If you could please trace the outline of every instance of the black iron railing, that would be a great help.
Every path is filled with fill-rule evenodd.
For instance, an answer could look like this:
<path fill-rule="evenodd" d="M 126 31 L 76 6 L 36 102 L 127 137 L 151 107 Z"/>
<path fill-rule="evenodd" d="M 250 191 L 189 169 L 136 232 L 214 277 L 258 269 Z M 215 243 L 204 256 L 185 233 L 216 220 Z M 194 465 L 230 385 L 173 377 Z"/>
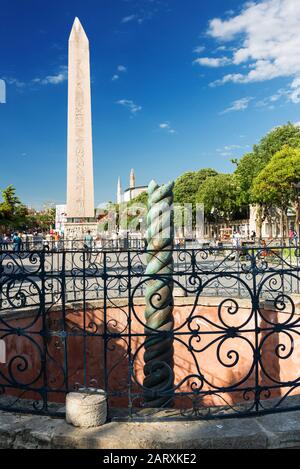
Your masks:
<path fill-rule="evenodd" d="M 12 241 L 6 242 L 0 241 L 0 251 L 15 251 L 16 249 L 21 252 L 36 251 L 44 250 L 50 252 L 72 251 L 79 250 L 83 250 L 86 243 L 85 238 L 75 239 L 70 239 L 66 240 L 62 238 L 56 241 L 54 239 L 50 239 L 39 237 L 27 239 L 23 238 L 18 249 Z M 112 250 L 141 250 L 145 248 L 145 239 L 141 236 L 138 237 L 127 236 L 123 237 L 100 237 L 92 241 L 92 245 L 91 247 L 93 251 Z"/>
<path fill-rule="evenodd" d="M 62 415 L 65 395 L 76 388 L 102 388 L 107 392 L 110 418 L 204 418 L 240 416 L 300 408 L 297 396 L 300 392 L 300 348 L 299 269 L 300 253 L 297 247 L 259 248 L 252 247 L 242 249 L 222 248 L 174 250 L 174 272 L 172 276 L 172 292 L 174 300 L 174 325 L 172 331 L 149 329 L 145 323 L 145 290 L 151 281 L 159 279 L 163 285 L 171 285 L 168 275 L 146 275 L 146 252 L 142 250 L 114 251 L 49 251 L 43 250 L 15 253 L 3 250 L 0 254 L 0 338 L 6 349 L 6 355 L 0 365 L 0 409 L 54 415 Z M 163 354 L 159 362 L 170 379 L 166 389 L 150 390 L 144 386 L 144 349 L 150 334 L 156 341 L 169 339 L 173 355 L 173 365 L 165 364 Z M 163 408 L 150 409 L 145 398 L 150 393 L 166 402 Z M 155 307 L 157 298 L 153 297 L 149 301 Z M 153 373 L 157 372 L 157 362 L 153 362 Z"/>

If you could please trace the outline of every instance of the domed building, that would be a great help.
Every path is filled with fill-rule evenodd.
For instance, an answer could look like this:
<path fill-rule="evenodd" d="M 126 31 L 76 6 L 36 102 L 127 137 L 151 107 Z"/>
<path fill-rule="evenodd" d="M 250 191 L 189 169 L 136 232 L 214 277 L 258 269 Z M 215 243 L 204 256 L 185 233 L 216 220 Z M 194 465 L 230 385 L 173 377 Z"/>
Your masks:
<path fill-rule="evenodd" d="M 134 199 L 139 195 L 145 192 L 147 192 L 148 187 L 146 186 L 136 186 L 136 181 L 134 169 L 131 169 L 130 176 L 130 181 L 129 188 L 127 188 L 123 193 L 122 188 L 120 176 L 118 180 L 117 191 L 117 204 L 129 202 Z"/>

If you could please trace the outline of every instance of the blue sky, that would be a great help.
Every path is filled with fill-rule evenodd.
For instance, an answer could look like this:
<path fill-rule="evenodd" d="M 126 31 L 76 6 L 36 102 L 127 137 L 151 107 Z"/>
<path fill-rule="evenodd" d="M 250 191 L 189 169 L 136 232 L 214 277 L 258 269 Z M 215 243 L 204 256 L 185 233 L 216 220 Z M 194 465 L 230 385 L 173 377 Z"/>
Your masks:
<path fill-rule="evenodd" d="M 300 122 L 300 2 L 296 0 L 262 0 L 252 3 L 234 0 L 47 0 L 0 0 L 0 77 L 6 81 L 7 103 L 0 105 L 0 188 L 13 183 L 24 202 L 37 207 L 46 201 L 64 203 L 66 195 L 67 55 L 68 38 L 75 15 L 79 17 L 90 40 L 91 54 L 95 196 L 96 204 L 115 199 L 117 179 L 121 175 L 123 188 L 127 188 L 131 166 L 136 170 L 137 185 L 147 184 L 153 177 L 162 184 L 186 171 L 209 167 L 222 171 L 232 171 L 231 158 L 241 156 L 269 130 L 288 121 Z"/>

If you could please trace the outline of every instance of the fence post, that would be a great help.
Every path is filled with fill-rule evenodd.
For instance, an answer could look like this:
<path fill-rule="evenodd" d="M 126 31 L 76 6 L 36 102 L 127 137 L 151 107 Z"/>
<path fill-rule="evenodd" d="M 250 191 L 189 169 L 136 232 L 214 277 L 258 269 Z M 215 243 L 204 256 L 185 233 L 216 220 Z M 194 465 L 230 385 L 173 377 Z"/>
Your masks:
<path fill-rule="evenodd" d="M 146 301 L 145 318 L 146 323 L 145 332 L 146 337 L 144 359 L 144 399 L 146 408 L 167 407 L 172 406 L 173 398 L 173 385 L 174 381 L 173 362 L 173 272 L 174 219 L 173 210 L 173 191 L 174 183 L 160 186 L 154 181 L 150 182 L 148 189 L 147 241 L 147 264 L 146 275 L 148 277 L 145 297 Z"/>

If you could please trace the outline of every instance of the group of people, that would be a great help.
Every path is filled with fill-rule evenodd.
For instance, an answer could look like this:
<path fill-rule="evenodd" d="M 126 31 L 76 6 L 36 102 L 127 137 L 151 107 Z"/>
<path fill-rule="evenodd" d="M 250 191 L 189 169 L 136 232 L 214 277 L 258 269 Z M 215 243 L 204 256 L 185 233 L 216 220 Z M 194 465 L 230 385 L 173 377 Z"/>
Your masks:
<path fill-rule="evenodd" d="M 7 234 L 4 234 L 1 240 L 1 245 L 3 250 L 8 250 L 10 245 L 12 245 L 13 251 L 16 252 L 20 252 L 21 250 L 22 244 L 22 240 L 21 233 L 17 232 L 15 232 L 15 233 L 11 235 Z"/>
<path fill-rule="evenodd" d="M 30 244 L 29 240 L 31 235 L 33 244 L 39 233 L 27 234 L 29 233 L 14 232 L 16 233 L 0 235 L 0 246 L 2 251 L 9 250 L 10 246 L 14 252 L 19 252 L 22 250 L 30 250 Z M 63 238 L 58 232 L 54 231 L 46 237 L 50 238 L 48 241 L 52 242 L 51 249 L 58 250 L 60 249 L 60 244 Z M 94 239 L 89 229 L 84 236 L 83 241 L 83 246 L 85 250 L 91 252 L 94 246 Z M 243 245 L 243 237 L 240 231 L 238 230 L 233 232 L 231 241 L 233 248 L 238 249 Z M 288 235 L 290 246 L 298 246 L 298 234 L 295 229 L 291 228 Z M 214 239 L 216 246 L 221 247 L 223 243 L 220 236 Z M 254 243 L 257 237 L 255 231 L 252 231 L 249 237 L 251 242 Z M 184 247 L 184 240 L 179 240 L 178 244 L 178 248 Z"/>
<path fill-rule="evenodd" d="M 3 251 L 13 250 L 15 252 L 28 251 L 39 245 L 44 242 L 44 237 L 43 233 L 33 232 L 25 232 L 17 231 L 11 234 L 7 234 L 0 235 L 0 249 Z"/>

